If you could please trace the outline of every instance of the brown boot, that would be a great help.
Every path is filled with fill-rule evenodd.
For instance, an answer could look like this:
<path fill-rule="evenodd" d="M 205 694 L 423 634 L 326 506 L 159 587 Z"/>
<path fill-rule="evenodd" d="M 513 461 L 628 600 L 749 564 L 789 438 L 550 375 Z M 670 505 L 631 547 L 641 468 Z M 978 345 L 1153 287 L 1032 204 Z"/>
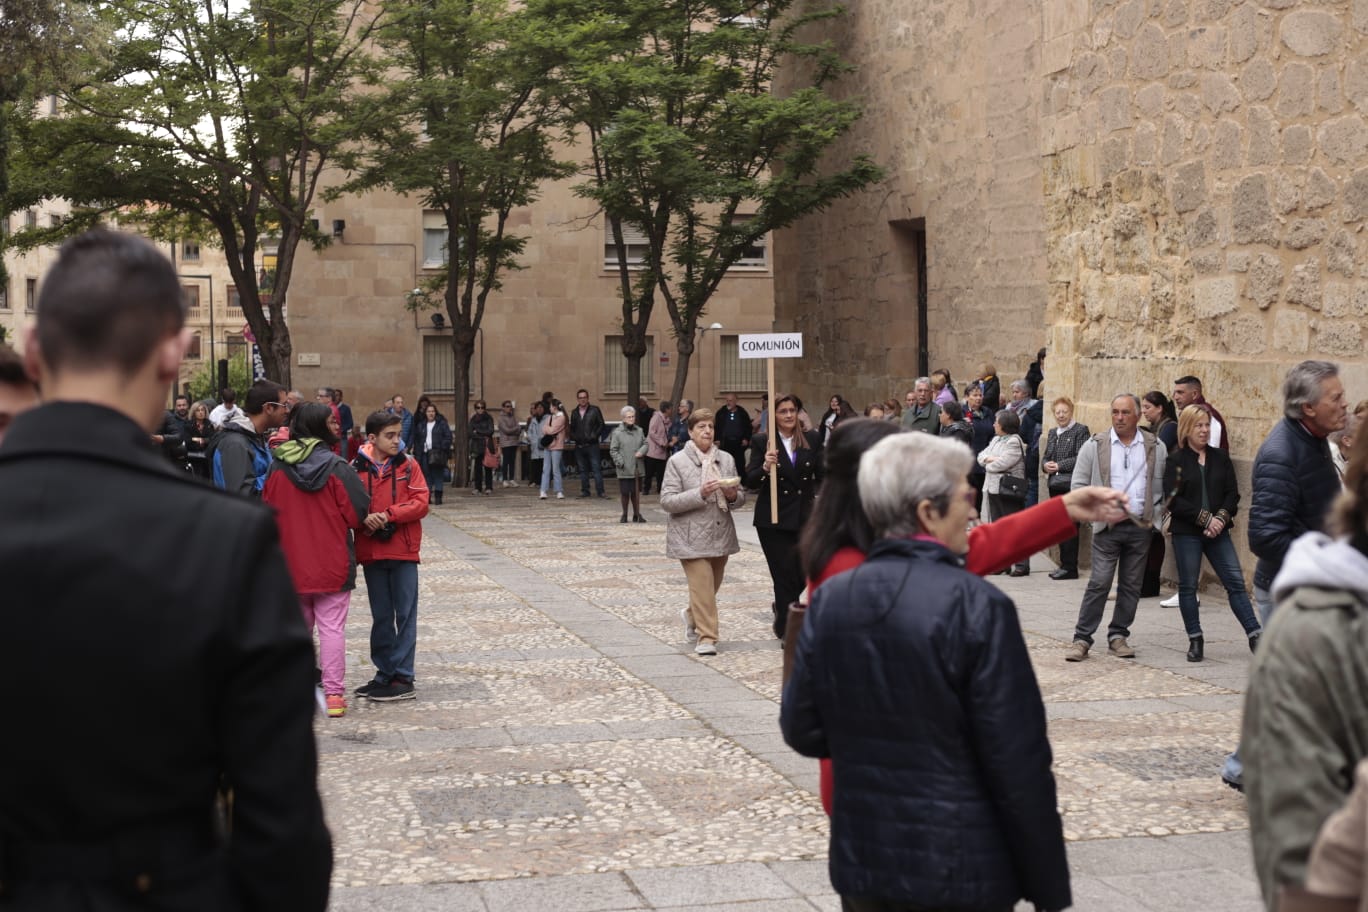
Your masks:
<path fill-rule="evenodd" d="M 1075 640 L 1066 648 L 1065 655 L 1065 660 L 1069 662 L 1080 662 L 1087 658 L 1090 646 L 1086 642 L 1079 640 Z"/>

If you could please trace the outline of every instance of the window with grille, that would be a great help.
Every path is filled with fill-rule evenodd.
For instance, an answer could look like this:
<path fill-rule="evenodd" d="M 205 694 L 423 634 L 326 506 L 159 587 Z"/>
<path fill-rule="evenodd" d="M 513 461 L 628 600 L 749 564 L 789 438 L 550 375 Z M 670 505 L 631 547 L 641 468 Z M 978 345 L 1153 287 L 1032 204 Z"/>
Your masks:
<path fill-rule="evenodd" d="M 36 229 L 38 222 L 38 215 L 36 211 L 32 209 L 30 209 L 25 212 L 25 229 Z"/>
<path fill-rule="evenodd" d="M 8 297 L 8 288 L 7 283 L 3 285 L 0 285 L 0 310 L 8 311 L 10 308 Z"/>
<path fill-rule="evenodd" d="M 181 246 L 181 256 L 183 261 L 192 262 L 198 262 L 200 259 L 200 247 L 197 242 L 189 241 L 184 241 Z"/>
<path fill-rule="evenodd" d="M 202 342 L 200 333 L 194 333 L 185 355 L 185 359 L 190 360 L 202 360 Z"/>
<path fill-rule="evenodd" d="M 639 227 L 624 222 L 621 227 L 628 266 L 642 266 L 649 256 L 649 241 L 644 231 Z M 619 265 L 618 256 L 611 225 L 606 223 L 604 231 L 604 266 L 615 268 Z"/>
<path fill-rule="evenodd" d="M 240 292 L 236 286 L 230 286 L 228 293 L 227 316 L 230 319 L 244 319 L 242 308 Z"/>
<path fill-rule="evenodd" d="M 453 393 L 455 389 L 455 362 L 451 335 L 430 335 L 423 338 L 423 390 L 430 393 Z"/>
<path fill-rule="evenodd" d="M 31 313 L 36 312 L 37 284 L 37 279 L 33 278 L 27 278 L 25 288 L 25 311 Z"/>
<path fill-rule="evenodd" d="M 739 359 L 739 336 L 734 334 L 719 336 L 719 375 L 720 379 L 719 392 L 763 392 L 766 388 L 766 380 L 765 359 Z"/>
<path fill-rule="evenodd" d="M 182 285 L 188 314 L 192 316 L 198 316 L 200 311 L 200 288 L 196 285 Z"/>
<path fill-rule="evenodd" d="M 436 211 L 424 211 L 423 216 L 423 268 L 430 269 L 441 268 L 448 263 L 447 228 L 443 213 Z"/>
<path fill-rule="evenodd" d="M 629 361 L 623 353 L 623 335 L 605 336 L 604 357 L 604 380 L 603 391 L 607 394 L 622 394 L 628 392 L 628 369 Z M 640 394 L 654 394 L 656 389 L 655 380 L 655 362 L 654 341 L 652 336 L 648 336 L 646 342 L 646 352 L 641 362 Z"/>

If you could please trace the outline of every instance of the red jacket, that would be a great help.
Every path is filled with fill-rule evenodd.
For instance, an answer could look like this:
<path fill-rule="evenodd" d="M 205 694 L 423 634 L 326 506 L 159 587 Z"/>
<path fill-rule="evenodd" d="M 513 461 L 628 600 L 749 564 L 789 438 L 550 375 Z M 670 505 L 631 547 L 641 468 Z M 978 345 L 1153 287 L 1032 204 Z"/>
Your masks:
<path fill-rule="evenodd" d="M 297 594 L 336 593 L 355 588 L 355 560 L 351 530 L 361 527 L 367 512 L 367 493 L 352 468 L 316 440 L 287 441 L 275 448 L 261 498 L 274 508 L 282 546 Z"/>
<path fill-rule="evenodd" d="M 994 573 L 1049 547 L 1072 537 L 1076 531 L 1061 497 L 1051 497 L 1043 503 L 992 522 L 978 525 L 969 532 L 965 569 L 976 575 L 984 576 Z M 855 548 L 850 546 L 838 549 L 817 578 L 809 582 L 810 594 L 828 579 L 863 563 L 865 555 Z M 830 759 L 821 759 L 820 764 L 819 792 L 828 816 L 832 813 L 834 790 L 834 776 Z"/>
<path fill-rule="evenodd" d="M 421 520 L 429 511 L 429 492 L 421 467 L 413 457 L 404 453 L 378 464 L 373 444 L 364 444 L 353 464 L 369 494 L 369 512 L 386 514 L 396 528 L 392 536 L 385 542 L 361 530 L 356 537 L 357 558 L 363 565 L 382 560 L 397 560 L 419 562 L 422 534 Z"/>

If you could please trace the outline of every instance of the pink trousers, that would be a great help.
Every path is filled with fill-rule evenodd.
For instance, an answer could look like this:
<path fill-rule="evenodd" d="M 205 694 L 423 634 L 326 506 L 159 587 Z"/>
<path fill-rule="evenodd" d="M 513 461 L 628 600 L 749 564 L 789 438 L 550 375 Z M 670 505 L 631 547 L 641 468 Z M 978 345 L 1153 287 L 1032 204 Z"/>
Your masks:
<path fill-rule="evenodd" d="M 299 595 L 302 614 L 306 624 L 311 631 L 316 627 L 318 632 L 319 654 L 324 692 L 329 695 L 345 693 L 344 681 L 345 673 L 345 632 L 351 595 L 350 590 L 337 593 L 312 593 Z"/>

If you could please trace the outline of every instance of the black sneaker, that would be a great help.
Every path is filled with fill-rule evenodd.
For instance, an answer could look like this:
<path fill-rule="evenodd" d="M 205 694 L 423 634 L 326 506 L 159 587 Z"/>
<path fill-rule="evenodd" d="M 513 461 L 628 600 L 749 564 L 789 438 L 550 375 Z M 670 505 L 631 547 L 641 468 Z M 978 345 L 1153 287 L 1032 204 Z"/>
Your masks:
<path fill-rule="evenodd" d="M 378 679 L 374 678 L 372 680 L 354 690 L 355 695 L 368 698 L 373 690 L 386 686 L 386 685 Z"/>
<path fill-rule="evenodd" d="M 412 683 L 396 677 L 389 684 L 375 687 L 366 695 L 368 699 L 378 702 L 388 702 L 416 698 L 415 688 Z"/>

